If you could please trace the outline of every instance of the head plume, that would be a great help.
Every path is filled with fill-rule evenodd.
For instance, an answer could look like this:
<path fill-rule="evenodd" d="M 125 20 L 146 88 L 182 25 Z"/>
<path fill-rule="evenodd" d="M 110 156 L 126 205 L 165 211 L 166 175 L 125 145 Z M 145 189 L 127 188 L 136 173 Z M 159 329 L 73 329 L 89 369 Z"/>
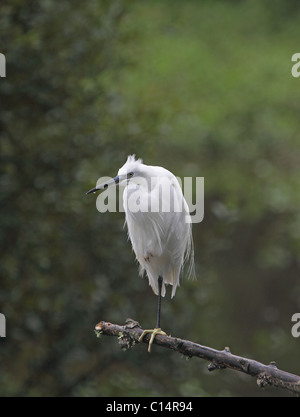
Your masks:
<path fill-rule="evenodd" d="M 127 160 L 126 164 L 127 163 L 136 163 L 138 164 L 143 163 L 142 159 L 140 159 L 140 158 L 136 160 L 135 158 L 135 154 L 131 155 L 128 155 Z"/>
<path fill-rule="evenodd" d="M 118 175 L 126 175 L 126 173 L 139 171 L 139 167 L 142 163 L 143 162 L 142 159 L 135 159 L 135 155 L 133 154 L 134 155 L 129 155 L 126 162 L 120 169 L 118 173 Z"/>

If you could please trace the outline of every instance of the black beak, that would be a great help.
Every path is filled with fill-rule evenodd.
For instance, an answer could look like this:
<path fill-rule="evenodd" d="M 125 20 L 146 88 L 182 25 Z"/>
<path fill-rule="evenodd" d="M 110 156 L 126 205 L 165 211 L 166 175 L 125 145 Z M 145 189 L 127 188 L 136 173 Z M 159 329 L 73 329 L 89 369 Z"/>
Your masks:
<path fill-rule="evenodd" d="M 97 191 L 99 191 L 99 188 L 96 187 L 92 189 L 87 192 L 86 194 L 95 193 Z"/>
<path fill-rule="evenodd" d="M 87 192 L 86 194 L 94 193 L 100 190 L 106 189 L 110 184 L 118 184 L 119 182 L 119 176 L 116 176 L 116 177 L 109 180 L 104 183 L 99 185 L 92 189 Z"/>

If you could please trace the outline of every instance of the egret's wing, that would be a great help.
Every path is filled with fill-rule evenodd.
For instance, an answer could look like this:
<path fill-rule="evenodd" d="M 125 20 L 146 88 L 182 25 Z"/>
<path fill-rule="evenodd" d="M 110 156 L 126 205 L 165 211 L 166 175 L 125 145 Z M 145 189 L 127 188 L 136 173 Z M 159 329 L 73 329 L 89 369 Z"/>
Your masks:
<path fill-rule="evenodd" d="M 141 190 L 140 198 L 148 202 L 147 211 L 140 211 L 134 212 L 130 211 L 126 205 L 127 194 L 127 190 L 124 191 L 124 206 L 129 237 L 131 241 L 133 249 L 140 264 L 140 272 L 143 273 L 146 269 L 149 279 L 149 283 L 157 295 L 157 279 L 160 274 L 163 278 L 162 296 L 165 292 L 165 284 L 173 284 L 172 295 L 174 297 L 176 289 L 179 284 L 179 277 L 184 264 L 188 262 L 188 276 L 192 275 L 194 270 L 193 255 L 193 246 L 191 228 L 191 223 L 187 222 L 187 216 L 189 216 L 188 207 L 177 179 L 173 176 L 171 184 L 163 180 L 157 181 L 156 186 L 149 190 Z"/>

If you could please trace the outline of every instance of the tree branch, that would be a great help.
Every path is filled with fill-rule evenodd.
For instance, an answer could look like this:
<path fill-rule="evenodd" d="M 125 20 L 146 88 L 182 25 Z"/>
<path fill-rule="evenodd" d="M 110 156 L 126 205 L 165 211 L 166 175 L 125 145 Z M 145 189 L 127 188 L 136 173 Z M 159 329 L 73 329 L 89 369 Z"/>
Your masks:
<path fill-rule="evenodd" d="M 154 341 L 156 345 L 171 349 L 190 358 L 194 356 L 209 361 L 208 370 L 211 371 L 218 369 L 230 368 L 236 371 L 239 371 L 257 378 L 257 383 L 260 388 L 269 385 L 286 389 L 293 393 L 300 394 L 300 376 L 295 375 L 278 369 L 275 362 L 271 362 L 268 366 L 257 361 L 239 356 L 233 355 L 227 346 L 221 351 L 186 340 L 174 337 L 157 335 Z M 103 321 L 96 325 L 95 330 L 98 338 L 101 334 L 109 336 L 117 336 L 122 349 L 126 349 L 131 347 L 137 343 L 139 338 L 143 331 L 139 323 L 131 319 L 127 319 L 124 326 Z M 146 335 L 143 340 L 143 343 L 148 343 L 150 339 L 150 335 Z"/>

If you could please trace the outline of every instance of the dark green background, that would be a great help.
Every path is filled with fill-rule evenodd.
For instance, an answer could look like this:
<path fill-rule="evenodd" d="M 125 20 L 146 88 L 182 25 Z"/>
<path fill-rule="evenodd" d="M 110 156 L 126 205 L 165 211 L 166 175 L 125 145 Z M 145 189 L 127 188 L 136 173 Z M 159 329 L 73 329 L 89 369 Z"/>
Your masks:
<path fill-rule="evenodd" d="M 291 77 L 292 55 L 299 51 L 300 3 L 292 0 L 180 1 L 38 1 L 2 0 L 0 8 L 0 52 L 6 55 L 8 77 L 0 79 L 1 227 L 0 310 L 7 318 L 7 338 L 0 338 L 0 396 L 252 396 L 287 395 L 284 391 L 258 388 L 254 378 L 228 370 L 208 373 L 207 363 L 194 358 L 189 361 L 177 354 L 154 346 L 150 355 L 143 344 L 125 352 L 119 350 L 116 338 L 95 338 L 93 327 L 101 320 L 123 324 L 128 316 L 138 321 L 145 327 L 155 325 L 156 299 L 146 279 L 140 278 L 134 256 L 123 227 L 124 213 L 97 213 L 94 196 L 84 195 L 102 175 L 114 176 L 129 154 L 134 153 L 147 164 L 164 166 L 179 176 L 205 177 L 205 219 L 193 227 L 197 280 L 183 282 L 173 300 L 167 295 L 162 304 L 162 327 L 168 333 L 219 349 L 229 346 L 233 353 L 267 363 L 276 361 L 280 369 L 300 374 L 299 339 L 291 337 L 292 315 L 300 310 L 299 253 L 300 244 L 299 183 L 300 149 L 299 145 L 300 79 Z"/>

